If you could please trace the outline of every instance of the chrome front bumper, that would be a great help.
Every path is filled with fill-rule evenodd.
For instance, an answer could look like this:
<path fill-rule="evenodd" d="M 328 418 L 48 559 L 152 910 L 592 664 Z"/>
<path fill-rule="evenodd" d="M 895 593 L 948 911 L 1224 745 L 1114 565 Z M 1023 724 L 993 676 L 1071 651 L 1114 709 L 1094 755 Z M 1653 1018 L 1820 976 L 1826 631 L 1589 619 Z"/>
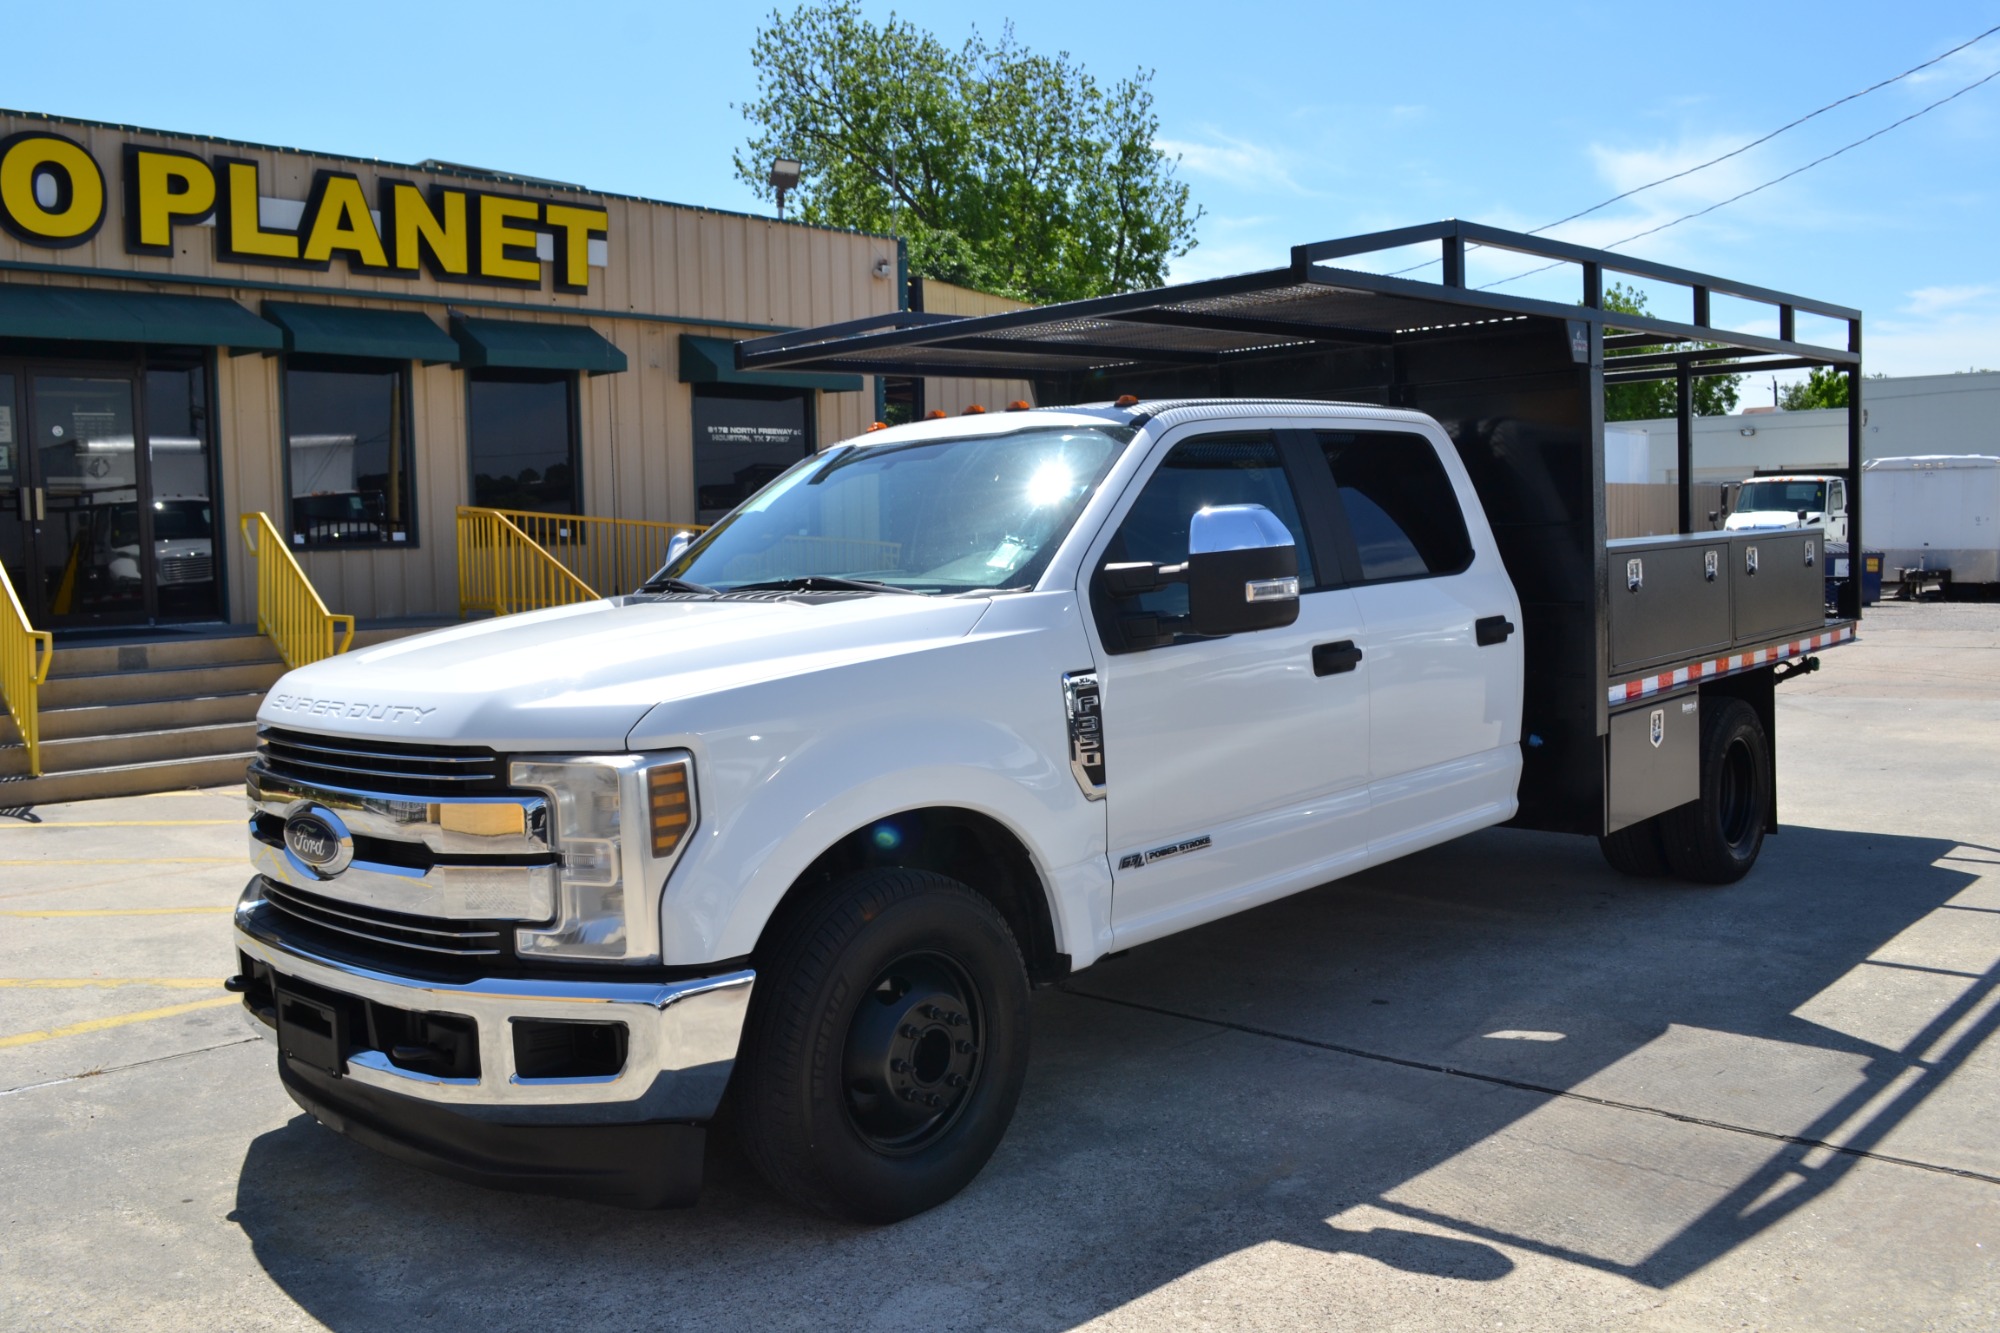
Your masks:
<path fill-rule="evenodd" d="M 606 979 L 493 978 L 458 983 L 405 978 L 325 956 L 287 937 L 286 920 L 264 905 L 260 877 L 252 879 L 234 911 L 234 941 L 239 952 L 266 965 L 278 978 L 300 981 L 335 993 L 410 1012 L 461 1015 L 477 1024 L 479 1077 L 449 1078 L 399 1068 L 381 1050 L 349 1050 L 342 1077 L 352 1083 L 481 1119 L 532 1124 L 624 1124 L 661 1120 L 705 1121 L 713 1115 L 736 1058 L 755 974 L 748 970 L 677 981 L 621 981 Z M 523 1078 L 516 1071 L 512 1019 L 621 1022 L 627 1029 L 627 1060 L 617 1074 L 572 1078 Z"/>

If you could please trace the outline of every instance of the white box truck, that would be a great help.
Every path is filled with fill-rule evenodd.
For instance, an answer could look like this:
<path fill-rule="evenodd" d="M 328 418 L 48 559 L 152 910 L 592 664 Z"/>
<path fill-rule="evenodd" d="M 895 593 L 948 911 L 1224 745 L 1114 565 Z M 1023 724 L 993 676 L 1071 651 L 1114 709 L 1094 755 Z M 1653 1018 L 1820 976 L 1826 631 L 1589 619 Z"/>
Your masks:
<path fill-rule="evenodd" d="M 1928 455 L 1873 459 L 1864 464 L 1862 490 L 1870 547 L 1883 552 L 1885 576 L 1906 584 L 1917 581 L 1941 584 L 1948 590 L 2000 586 L 2000 457 L 1980 455 Z"/>

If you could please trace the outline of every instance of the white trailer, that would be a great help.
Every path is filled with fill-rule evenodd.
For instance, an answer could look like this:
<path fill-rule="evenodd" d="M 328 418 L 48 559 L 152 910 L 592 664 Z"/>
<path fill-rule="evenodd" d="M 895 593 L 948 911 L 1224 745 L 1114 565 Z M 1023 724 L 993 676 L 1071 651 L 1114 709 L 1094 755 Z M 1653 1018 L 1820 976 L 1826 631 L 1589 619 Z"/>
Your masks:
<path fill-rule="evenodd" d="M 1979 455 L 1931 455 L 1875 459 L 1863 465 L 1863 506 L 1869 547 L 1883 551 L 1885 572 L 1907 584 L 1914 580 L 1956 587 L 2000 584 L 2000 457 Z"/>

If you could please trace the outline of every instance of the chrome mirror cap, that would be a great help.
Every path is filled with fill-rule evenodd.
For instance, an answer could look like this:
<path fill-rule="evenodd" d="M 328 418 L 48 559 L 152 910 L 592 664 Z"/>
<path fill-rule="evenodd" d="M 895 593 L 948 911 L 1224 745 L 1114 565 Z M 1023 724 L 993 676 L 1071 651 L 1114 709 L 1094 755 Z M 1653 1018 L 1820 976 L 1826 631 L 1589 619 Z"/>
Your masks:
<path fill-rule="evenodd" d="M 1194 514 L 1190 522 L 1189 556 L 1229 551 L 1292 547 L 1296 544 L 1288 529 L 1267 507 L 1256 503 L 1205 507 Z"/>

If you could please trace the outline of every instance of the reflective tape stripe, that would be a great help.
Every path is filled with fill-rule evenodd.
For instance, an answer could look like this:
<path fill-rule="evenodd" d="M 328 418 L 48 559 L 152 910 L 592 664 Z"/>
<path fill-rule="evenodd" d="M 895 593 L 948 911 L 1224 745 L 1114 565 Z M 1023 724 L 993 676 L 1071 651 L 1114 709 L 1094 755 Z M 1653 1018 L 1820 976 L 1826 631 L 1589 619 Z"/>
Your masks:
<path fill-rule="evenodd" d="M 1855 631 L 1850 625 L 1785 644 L 1703 661 L 1692 665 L 1612 685 L 1607 700 L 1613 705 L 1644 697 L 1702 679 L 1733 674 L 1848 641 L 1854 637 Z"/>

